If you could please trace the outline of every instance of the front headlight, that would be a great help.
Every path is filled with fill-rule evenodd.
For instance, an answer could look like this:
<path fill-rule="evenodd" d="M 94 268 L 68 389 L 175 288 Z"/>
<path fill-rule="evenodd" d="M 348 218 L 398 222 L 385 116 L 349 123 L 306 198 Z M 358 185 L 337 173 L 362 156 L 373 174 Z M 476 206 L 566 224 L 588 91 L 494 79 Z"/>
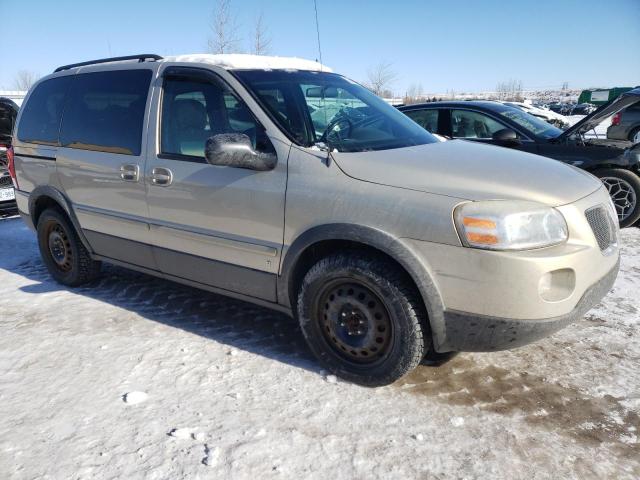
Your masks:
<path fill-rule="evenodd" d="M 562 214 L 554 208 L 533 202 L 525 201 L 518 201 L 496 200 L 465 203 L 457 207 L 454 212 L 454 219 L 458 233 L 464 245 L 470 247 L 494 250 L 520 250 L 540 248 L 555 245 L 565 242 L 568 237 L 568 227 Z"/>

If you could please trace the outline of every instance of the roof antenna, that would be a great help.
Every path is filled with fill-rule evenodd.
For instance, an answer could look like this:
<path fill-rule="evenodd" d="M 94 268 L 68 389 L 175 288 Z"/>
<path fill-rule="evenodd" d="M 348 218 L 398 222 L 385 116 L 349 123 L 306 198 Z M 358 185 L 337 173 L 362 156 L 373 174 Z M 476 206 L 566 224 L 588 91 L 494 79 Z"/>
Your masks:
<path fill-rule="evenodd" d="M 315 18 L 317 34 L 317 38 L 318 48 L 320 63 L 320 71 L 322 72 L 323 65 L 321 47 L 320 37 L 319 26 L 318 17 L 317 4 L 317 0 L 314 0 Z"/>

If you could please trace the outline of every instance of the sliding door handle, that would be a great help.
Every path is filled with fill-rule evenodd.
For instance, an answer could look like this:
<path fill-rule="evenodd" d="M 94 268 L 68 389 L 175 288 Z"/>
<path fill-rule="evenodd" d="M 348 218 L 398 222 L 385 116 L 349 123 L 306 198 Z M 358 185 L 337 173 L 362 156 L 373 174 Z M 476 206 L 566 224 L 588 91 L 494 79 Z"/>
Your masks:
<path fill-rule="evenodd" d="M 172 183 L 173 177 L 171 170 L 161 167 L 153 168 L 151 178 L 152 184 L 160 186 L 168 186 Z"/>
<path fill-rule="evenodd" d="M 135 164 L 124 164 L 120 166 L 120 177 L 125 181 L 138 182 L 139 178 L 139 166 Z"/>

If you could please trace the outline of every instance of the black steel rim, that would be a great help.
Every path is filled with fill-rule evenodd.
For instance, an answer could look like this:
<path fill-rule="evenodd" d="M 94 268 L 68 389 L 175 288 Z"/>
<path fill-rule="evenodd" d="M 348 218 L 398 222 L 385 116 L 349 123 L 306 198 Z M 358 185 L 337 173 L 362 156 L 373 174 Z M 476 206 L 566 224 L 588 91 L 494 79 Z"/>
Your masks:
<path fill-rule="evenodd" d="M 607 188 L 614 204 L 619 221 L 623 221 L 632 214 L 635 210 L 638 199 L 636 197 L 635 191 L 630 183 L 623 179 L 616 177 L 604 177 L 600 178 Z"/>
<path fill-rule="evenodd" d="M 52 223 L 49 228 L 47 234 L 47 239 L 50 256 L 59 270 L 66 273 L 72 269 L 72 261 L 73 259 L 71 246 L 68 235 L 62 226 L 58 223 Z"/>
<path fill-rule="evenodd" d="M 325 341 L 338 356 L 351 363 L 369 365 L 382 361 L 389 352 L 393 337 L 392 323 L 387 308 L 377 295 L 365 285 L 352 279 L 339 279 L 328 283 L 318 295 L 317 316 Z"/>

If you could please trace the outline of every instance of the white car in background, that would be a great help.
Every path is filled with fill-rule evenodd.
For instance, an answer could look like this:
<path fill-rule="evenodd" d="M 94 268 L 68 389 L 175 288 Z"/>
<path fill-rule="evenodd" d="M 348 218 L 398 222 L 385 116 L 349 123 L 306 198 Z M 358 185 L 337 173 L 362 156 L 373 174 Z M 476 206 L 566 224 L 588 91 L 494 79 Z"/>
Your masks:
<path fill-rule="evenodd" d="M 523 102 L 501 102 L 507 105 L 512 106 L 520 109 L 532 115 L 542 119 L 551 124 L 563 129 L 568 128 L 570 123 L 566 116 L 559 114 L 548 109 L 539 108 Z"/>

